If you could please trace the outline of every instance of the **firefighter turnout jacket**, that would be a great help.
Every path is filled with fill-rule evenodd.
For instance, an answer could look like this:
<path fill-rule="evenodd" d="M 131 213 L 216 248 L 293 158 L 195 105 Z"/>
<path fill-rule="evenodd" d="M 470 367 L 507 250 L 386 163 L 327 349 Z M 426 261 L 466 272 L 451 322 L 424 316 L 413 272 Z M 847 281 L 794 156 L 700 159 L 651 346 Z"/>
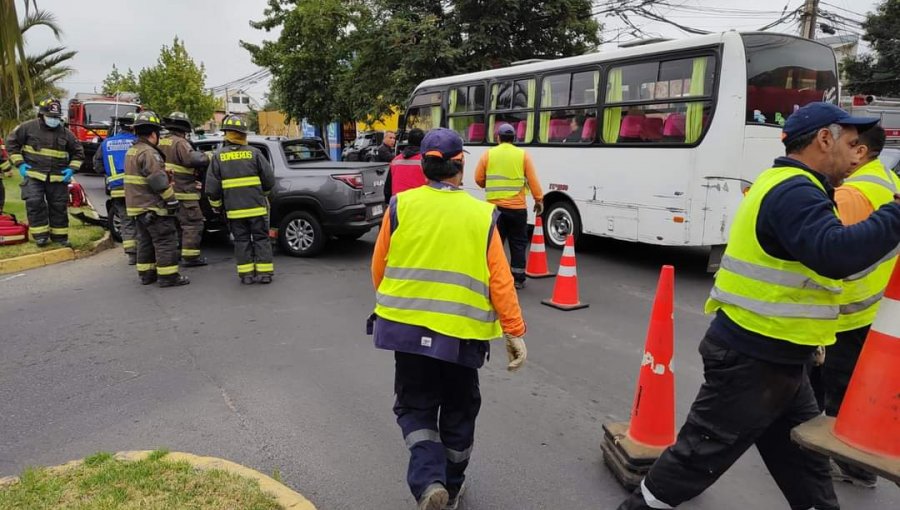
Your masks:
<path fill-rule="evenodd" d="M 31 166 L 27 171 L 26 175 L 30 178 L 45 182 L 55 182 L 62 183 L 64 179 L 62 173 L 67 167 L 77 171 L 81 166 L 84 159 L 84 151 L 82 145 L 75 139 L 74 135 L 62 125 L 52 128 L 48 127 L 39 119 L 33 119 L 19 125 L 7 139 L 7 150 L 9 154 L 9 163 L 18 168 L 23 162 Z"/>
<path fill-rule="evenodd" d="M 179 201 L 200 200 L 200 191 L 197 185 L 201 177 L 200 171 L 208 166 L 210 159 L 202 152 L 196 151 L 186 138 L 175 135 L 170 135 L 162 138 L 159 143 L 159 149 L 164 155 L 166 161 L 165 165 L 167 172 L 173 175 L 175 196 Z"/>
<path fill-rule="evenodd" d="M 147 212 L 153 212 L 161 216 L 170 215 L 166 207 L 166 203 L 174 199 L 174 190 L 170 184 L 166 173 L 163 154 L 155 146 L 140 138 L 126 153 L 125 172 L 124 180 L 125 184 L 126 214 L 130 216 L 138 216 Z"/>
<path fill-rule="evenodd" d="M 100 164 L 104 168 L 106 177 L 106 187 L 109 191 L 112 198 L 125 198 L 124 182 L 126 153 L 133 145 L 137 139 L 136 135 L 126 132 L 122 132 L 103 141 L 96 153 L 93 161 L 95 170 Z"/>
<path fill-rule="evenodd" d="M 227 143 L 224 146 L 216 150 L 212 157 L 206 178 L 206 191 L 211 207 L 224 207 L 227 219 L 241 219 L 268 215 L 266 194 L 275 186 L 274 172 L 271 165 L 258 148 L 247 145 Z"/>

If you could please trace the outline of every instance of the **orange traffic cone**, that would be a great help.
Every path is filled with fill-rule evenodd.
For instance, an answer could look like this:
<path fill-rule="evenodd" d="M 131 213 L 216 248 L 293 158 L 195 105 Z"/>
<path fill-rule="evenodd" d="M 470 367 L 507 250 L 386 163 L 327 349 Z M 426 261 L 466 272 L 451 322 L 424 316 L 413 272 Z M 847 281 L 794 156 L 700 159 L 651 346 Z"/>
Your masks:
<path fill-rule="evenodd" d="M 525 271 L 527 277 L 532 278 L 545 278 L 554 276 L 554 273 L 549 272 L 541 216 L 537 215 L 535 219 L 535 224 L 528 258 Z"/>
<path fill-rule="evenodd" d="M 673 312 L 674 300 L 674 267 L 662 266 L 648 330 L 630 422 L 612 422 L 603 424 L 604 435 L 600 445 L 605 462 L 619 481 L 630 491 L 637 487 L 652 465 L 666 447 L 675 442 L 674 377 L 671 366 L 673 356 L 674 328 Z"/>
<path fill-rule="evenodd" d="M 885 292 L 875 321 L 870 329 L 835 422 L 834 435 L 851 446 L 872 454 L 900 459 L 900 264 L 895 269 Z"/>
<path fill-rule="evenodd" d="M 590 306 L 579 301 L 574 243 L 574 238 L 571 234 L 567 237 L 565 246 L 563 251 L 557 276 L 554 287 L 553 296 L 549 299 L 542 300 L 542 304 L 566 311 L 581 309 Z"/>

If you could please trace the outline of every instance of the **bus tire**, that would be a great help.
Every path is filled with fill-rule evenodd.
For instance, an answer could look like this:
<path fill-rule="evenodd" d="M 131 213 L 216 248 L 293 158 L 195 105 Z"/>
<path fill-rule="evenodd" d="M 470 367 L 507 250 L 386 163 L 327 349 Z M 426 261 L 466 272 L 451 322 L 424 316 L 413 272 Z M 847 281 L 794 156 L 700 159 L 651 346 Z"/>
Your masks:
<path fill-rule="evenodd" d="M 560 249 L 564 248 L 566 237 L 570 234 L 574 235 L 576 243 L 581 236 L 581 224 L 580 217 L 576 209 L 572 203 L 565 200 L 561 200 L 551 203 L 544 212 L 543 218 L 544 226 L 544 237 L 547 245 L 553 248 Z"/>

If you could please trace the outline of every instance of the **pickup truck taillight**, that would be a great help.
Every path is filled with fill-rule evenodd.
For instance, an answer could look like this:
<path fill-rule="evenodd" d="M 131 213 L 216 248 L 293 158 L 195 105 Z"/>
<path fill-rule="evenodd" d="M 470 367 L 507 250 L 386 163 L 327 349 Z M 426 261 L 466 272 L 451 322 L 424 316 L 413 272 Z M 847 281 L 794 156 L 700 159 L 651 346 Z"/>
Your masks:
<path fill-rule="evenodd" d="M 330 176 L 336 180 L 340 181 L 355 189 L 362 190 L 364 186 L 363 179 L 361 174 L 335 174 Z"/>

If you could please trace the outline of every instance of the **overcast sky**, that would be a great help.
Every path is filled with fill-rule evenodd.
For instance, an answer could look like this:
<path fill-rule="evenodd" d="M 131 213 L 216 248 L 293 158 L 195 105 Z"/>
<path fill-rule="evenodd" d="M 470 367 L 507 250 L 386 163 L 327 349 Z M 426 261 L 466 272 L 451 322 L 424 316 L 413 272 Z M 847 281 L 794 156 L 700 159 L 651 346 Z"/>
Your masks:
<path fill-rule="evenodd" d="M 267 0 L 37 0 L 38 6 L 55 14 L 64 32 L 62 44 L 79 52 L 72 64 L 78 72 L 61 85 L 72 93 L 94 91 L 115 63 L 120 69 L 139 69 L 155 64 L 161 45 L 170 44 L 175 36 L 181 37 L 192 57 L 206 65 L 207 86 L 216 86 L 245 76 L 257 70 L 246 51 L 238 45 L 239 40 L 254 42 L 275 38 L 277 34 L 256 30 L 249 26 L 249 20 L 260 20 Z M 789 11 L 801 6 L 802 0 L 667 0 L 674 8 L 660 7 L 658 11 L 678 23 L 712 31 L 757 29 L 780 18 L 783 10 Z M 875 0 L 822 0 L 821 8 L 852 19 L 862 19 L 856 13 L 864 13 L 874 9 Z M 632 17 L 634 24 L 649 34 L 674 38 L 687 36 L 670 25 Z M 34 53 L 57 44 L 49 30 L 35 28 L 28 35 L 26 51 Z M 606 28 L 604 37 L 610 39 L 617 37 L 623 42 L 633 38 L 620 19 L 600 18 Z M 247 91 L 261 103 L 267 88 L 267 82 L 249 85 Z M 782 31 L 797 32 L 796 22 L 778 27 Z M 596 0 L 594 4 L 606 4 L 611 0 Z M 17 0 L 21 12 L 22 0 Z"/>

